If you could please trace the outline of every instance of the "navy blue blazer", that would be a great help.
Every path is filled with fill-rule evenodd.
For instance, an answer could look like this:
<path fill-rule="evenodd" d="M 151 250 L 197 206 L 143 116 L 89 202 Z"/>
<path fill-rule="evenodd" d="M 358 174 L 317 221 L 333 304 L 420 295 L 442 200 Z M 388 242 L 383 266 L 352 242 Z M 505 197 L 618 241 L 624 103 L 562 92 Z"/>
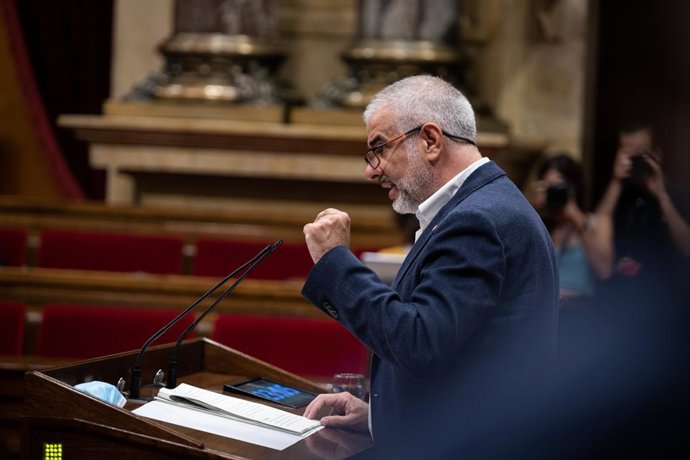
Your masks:
<path fill-rule="evenodd" d="M 506 407 L 527 397 L 525 390 L 539 387 L 554 366 L 558 308 L 558 271 L 551 239 L 540 218 L 521 192 L 492 161 L 473 172 L 451 200 L 442 208 L 412 247 L 391 287 L 386 285 L 345 247 L 337 247 L 327 252 L 311 270 L 302 292 L 307 299 L 337 320 L 373 351 L 370 400 L 375 445 L 387 453 L 399 448 L 411 458 L 417 447 L 426 453 L 431 445 L 457 453 L 457 448 L 472 440 L 472 434 L 480 430 L 492 429 Z"/>

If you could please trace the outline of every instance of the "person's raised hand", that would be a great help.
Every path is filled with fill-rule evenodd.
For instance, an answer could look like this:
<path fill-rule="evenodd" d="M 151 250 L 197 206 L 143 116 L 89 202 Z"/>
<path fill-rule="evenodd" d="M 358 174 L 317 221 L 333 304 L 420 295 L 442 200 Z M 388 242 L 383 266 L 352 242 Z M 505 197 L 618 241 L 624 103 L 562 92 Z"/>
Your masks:
<path fill-rule="evenodd" d="M 628 149 L 622 148 L 618 150 L 616 157 L 614 161 L 613 170 L 613 179 L 618 181 L 622 181 L 630 177 L 632 166 L 631 155 L 634 153 Z"/>
<path fill-rule="evenodd" d="M 660 198 L 665 192 L 664 175 L 658 162 L 651 154 L 645 153 L 643 155 L 643 159 L 647 164 L 650 167 L 651 173 L 645 180 L 645 184 L 648 190 L 658 198 Z"/>
<path fill-rule="evenodd" d="M 348 214 L 333 208 L 329 208 L 319 213 L 313 223 L 306 224 L 303 229 L 305 236 L 305 240 L 311 256 L 314 263 L 318 262 L 321 257 L 332 248 L 340 245 L 349 246 L 350 240 L 350 218 Z"/>

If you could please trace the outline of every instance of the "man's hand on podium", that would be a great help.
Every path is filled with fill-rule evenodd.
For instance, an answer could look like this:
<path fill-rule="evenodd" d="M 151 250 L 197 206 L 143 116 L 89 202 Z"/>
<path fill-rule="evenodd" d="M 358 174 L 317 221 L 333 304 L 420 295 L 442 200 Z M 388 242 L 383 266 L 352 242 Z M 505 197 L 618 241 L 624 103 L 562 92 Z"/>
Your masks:
<path fill-rule="evenodd" d="M 357 431 L 368 431 L 368 419 L 369 405 L 365 402 L 346 392 L 331 394 L 319 394 L 305 409 L 304 416 L 308 418 L 315 419 L 319 418 L 322 425 L 326 427 L 340 428 L 344 428 Z M 327 415 L 322 415 L 325 411 Z"/>

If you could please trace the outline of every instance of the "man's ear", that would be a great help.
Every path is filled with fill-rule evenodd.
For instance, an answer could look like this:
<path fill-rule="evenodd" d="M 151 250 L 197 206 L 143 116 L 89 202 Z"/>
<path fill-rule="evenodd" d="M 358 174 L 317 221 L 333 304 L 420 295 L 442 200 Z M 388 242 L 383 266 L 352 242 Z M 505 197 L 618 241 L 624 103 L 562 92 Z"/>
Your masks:
<path fill-rule="evenodd" d="M 435 163 L 437 161 L 441 151 L 443 134 L 441 128 L 433 123 L 427 123 L 421 128 L 419 136 L 422 142 L 427 160 L 431 163 Z"/>

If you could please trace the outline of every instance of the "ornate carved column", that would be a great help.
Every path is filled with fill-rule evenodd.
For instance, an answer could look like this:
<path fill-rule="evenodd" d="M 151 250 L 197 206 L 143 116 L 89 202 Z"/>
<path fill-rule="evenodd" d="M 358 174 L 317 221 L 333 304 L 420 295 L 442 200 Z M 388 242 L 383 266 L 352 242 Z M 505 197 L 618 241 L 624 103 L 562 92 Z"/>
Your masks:
<path fill-rule="evenodd" d="M 135 88 L 125 99 L 150 99 L 212 101 L 266 105 L 274 104 L 295 97 L 289 86 L 276 80 L 276 72 L 286 56 L 285 48 L 278 42 L 276 32 L 277 8 L 275 0 L 175 0 L 175 22 L 173 35 L 158 47 L 165 60 L 165 67 L 162 73 L 150 77 Z"/>
<path fill-rule="evenodd" d="M 428 73 L 441 76 L 457 85 L 462 85 L 464 68 L 466 64 L 459 42 L 459 0 L 358 0 L 358 23 L 355 40 L 352 46 L 343 53 L 342 57 L 348 66 L 348 76 L 335 81 L 320 95 L 317 105 L 328 107 L 348 107 L 361 108 L 384 86 L 406 76 L 422 73 Z"/>

